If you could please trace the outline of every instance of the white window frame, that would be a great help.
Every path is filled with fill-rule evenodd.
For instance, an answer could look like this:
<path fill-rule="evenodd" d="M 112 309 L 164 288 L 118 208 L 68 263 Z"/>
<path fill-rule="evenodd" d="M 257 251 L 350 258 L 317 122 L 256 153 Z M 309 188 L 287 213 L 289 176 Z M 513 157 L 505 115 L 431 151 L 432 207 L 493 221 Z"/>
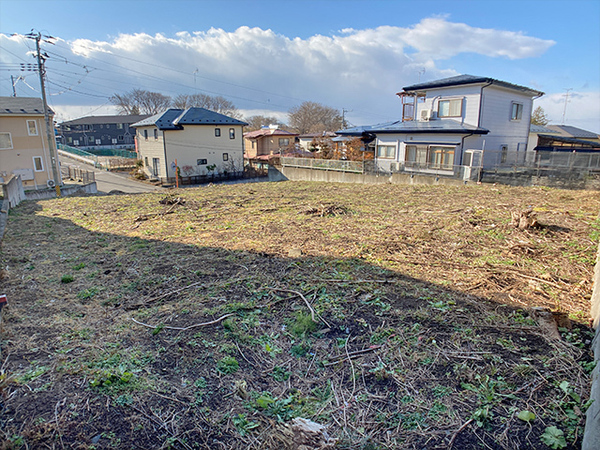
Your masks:
<path fill-rule="evenodd" d="M 523 103 L 517 102 L 511 102 L 511 121 L 518 121 L 522 120 L 523 110 Z"/>
<path fill-rule="evenodd" d="M 6 150 L 15 148 L 13 146 L 12 137 L 10 132 L 0 132 L 0 135 L 6 135 L 8 139 L 9 146 L 8 147 L 2 146 L 2 140 L 0 140 L 0 150 Z"/>
<path fill-rule="evenodd" d="M 43 158 L 40 156 L 34 156 L 32 157 L 33 163 L 34 172 L 43 172 L 44 170 Z M 41 168 L 41 169 L 38 170 L 36 167 L 36 160 L 38 160 L 40 164 Z"/>
<path fill-rule="evenodd" d="M 36 120 L 27 120 L 27 127 L 28 135 L 31 136 L 38 136 L 38 131 L 37 124 Z M 32 134 L 31 125 L 32 123 L 33 125 L 33 130 L 34 132 Z"/>
<path fill-rule="evenodd" d="M 229 138 L 231 139 L 235 139 L 235 130 L 234 128 L 230 128 L 229 131 Z"/>
<path fill-rule="evenodd" d="M 446 117 L 450 118 L 455 117 L 462 117 L 463 109 L 463 98 L 452 98 L 448 99 L 440 99 L 438 102 L 438 117 Z M 448 110 L 447 114 L 443 114 L 442 109 L 442 104 L 446 103 L 448 104 Z M 457 103 L 459 106 L 458 111 L 455 110 Z M 458 112 L 458 114 L 455 113 Z"/>
<path fill-rule="evenodd" d="M 397 149 L 395 145 L 381 144 L 377 146 L 376 151 L 377 159 L 381 159 L 392 160 L 396 158 L 396 149 Z M 382 156 L 381 151 L 381 150 L 385 149 L 385 156 Z M 390 157 L 390 149 L 392 150 L 391 155 Z"/>

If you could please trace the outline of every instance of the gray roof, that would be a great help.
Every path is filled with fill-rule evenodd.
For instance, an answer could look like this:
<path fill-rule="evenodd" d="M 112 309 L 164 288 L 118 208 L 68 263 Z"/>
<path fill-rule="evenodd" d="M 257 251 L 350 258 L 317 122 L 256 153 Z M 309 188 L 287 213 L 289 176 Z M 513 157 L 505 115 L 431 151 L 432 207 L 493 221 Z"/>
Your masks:
<path fill-rule="evenodd" d="M 184 111 L 183 109 L 169 109 L 165 111 L 149 117 L 131 125 L 133 127 L 151 126 L 155 126 L 161 130 L 172 130 L 181 129 L 182 127 L 178 126 L 173 123 Z"/>
<path fill-rule="evenodd" d="M 68 121 L 62 122 L 61 125 L 69 125 L 67 126 L 75 125 L 90 124 L 88 125 L 99 124 L 131 124 L 140 121 L 150 116 L 148 115 L 105 115 L 103 116 L 88 116 Z"/>
<path fill-rule="evenodd" d="M 149 126 L 154 125 L 163 130 L 167 130 L 182 129 L 182 125 L 248 125 L 247 123 L 239 120 L 204 108 L 194 107 L 185 110 L 172 108 L 156 115 L 152 116 L 133 124 L 133 127 Z"/>
<path fill-rule="evenodd" d="M 390 122 L 369 126 L 361 126 L 338 131 L 337 134 L 342 135 L 359 135 L 371 133 L 375 134 L 380 133 L 437 133 L 460 134 L 486 134 L 490 131 L 484 128 L 461 123 L 457 121 L 448 119 L 442 120 L 418 121 L 398 121 Z"/>
<path fill-rule="evenodd" d="M 556 132 L 569 135 L 574 138 L 593 139 L 599 139 L 599 134 L 595 133 L 572 126 L 564 125 L 548 125 L 548 128 L 550 128 L 551 132 Z"/>
<path fill-rule="evenodd" d="M 526 87 L 487 77 L 474 76 L 466 74 L 447 78 L 425 82 L 403 87 L 404 92 L 408 92 L 419 91 L 436 88 L 472 84 L 491 84 L 516 90 L 535 96 L 540 96 L 545 93 Z"/>
<path fill-rule="evenodd" d="M 43 102 L 41 98 L 23 97 L 0 97 L 0 115 L 44 115 L 43 106 Z M 52 115 L 55 113 L 48 107 L 48 112 Z"/>
<path fill-rule="evenodd" d="M 544 126 L 531 124 L 530 129 L 530 133 L 542 133 L 547 134 L 558 133 L 555 130 L 548 128 Z"/>

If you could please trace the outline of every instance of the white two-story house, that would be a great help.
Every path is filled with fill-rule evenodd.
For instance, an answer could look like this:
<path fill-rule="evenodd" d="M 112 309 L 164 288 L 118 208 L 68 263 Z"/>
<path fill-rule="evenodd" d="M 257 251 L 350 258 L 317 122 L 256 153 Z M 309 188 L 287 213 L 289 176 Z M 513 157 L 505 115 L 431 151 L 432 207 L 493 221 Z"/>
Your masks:
<path fill-rule="evenodd" d="M 182 176 L 200 176 L 210 174 L 242 173 L 244 151 L 243 128 L 247 123 L 231 117 L 198 107 L 185 109 L 170 109 L 130 125 L 136 129 L 136 149 L 140 158 L 144 164 L 144 171 L 149 178 L 165 181 L 174 179 L 178 170 Z"/>
<path fill-rule="evenodd" d="M 339 131 L 341 135 L 361 136 L 364 141 L 375 150 L 375 159 L 380 170 L 400 170 L 442 173 L 455 173 L 458 166 L 499 167 L 525 161 L 533 99 L 544 94 L 533 89 L 490 78 L 467 75 L 454 77 L 406 86 L 397 94 L 402 100 L 402 119 L 394 122 L 353 128 Z"/>

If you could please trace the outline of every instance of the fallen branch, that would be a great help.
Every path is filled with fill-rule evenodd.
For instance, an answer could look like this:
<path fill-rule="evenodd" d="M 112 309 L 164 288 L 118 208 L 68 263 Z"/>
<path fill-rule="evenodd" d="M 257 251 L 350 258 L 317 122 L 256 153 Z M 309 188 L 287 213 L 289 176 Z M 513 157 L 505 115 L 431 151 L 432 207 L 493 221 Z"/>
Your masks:
<path fill-rule="evenodd" d="M 333 361 L 322 364 L 326 367 L 338 364 L 345 361 L 350 361 L 350 360 L 361 356 L 369 352 L 377 350 L 383 346 L 381 345 L 377 346 L 374 346 L 364 349 L 351 352 L 346 352 L 346 355 Z"/>
<path fill-rule="evenodd" d="M 276 288 L 267 288 L 272 291 L 285 292 L 286 292 L 294 294 L 299 297 L 303 300 L 310 311 L 312 320 L 316 323 L 317 321 L 315 317 L 316 316 L 320 317 L 319 318 L 326 326 L 331 328 L 331 327 L 321 316 L 316 313 L 304 295 L 298 291 L 286 289 Z"/>
<path fill-rule="evenodd" d="M 472 423 L 474 419 L 472 418 L 471 418 L 462 425 L 453 435 L 448 445 L 448 450 L 450 450 L 451 449 L 456 438 L 461 431 L 465 429 L 468 425 Z"/>
<path fill-rule="evenodd" d="M 140 322 L 133 318 L 131 318 L 132 321 L 139 325 L 154 329 L 167 329 L 180 331 L 184 331 L 195 328 L 215 324 L 229 317 L 234 315 L 234 313 L 229 313 L 218 318 L 212 321 L 191 325 L 187 327 L 176 327 L 156 325 L 156 326 L 151 325 Z"/>

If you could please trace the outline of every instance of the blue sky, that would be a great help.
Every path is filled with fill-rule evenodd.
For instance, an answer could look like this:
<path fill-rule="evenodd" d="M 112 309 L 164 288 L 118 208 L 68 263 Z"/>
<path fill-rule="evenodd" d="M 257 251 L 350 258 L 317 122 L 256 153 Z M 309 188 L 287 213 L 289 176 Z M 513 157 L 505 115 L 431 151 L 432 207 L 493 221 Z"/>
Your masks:
<path fill-rule="evenodd" d="M 600 133 L 600 0 L 560 0 L 332 1 L 309 1 L 77 0 L 0 0 L 0 95 L 12 95 L 11 77 L 25 76 L 16 86 L 18 96 L 38 96 L 35 75 L 14 70 L 14 63 L 34 61 L 28 53 L 33 43 L 10 35 L 28 33 L 32 28 L 60 39 L 56 44 L 43 47 L 51 52 L 48 67 L 50 102 L 62 120 L 84 115 L 110 112 L 109 96 L 139 87 L 173 96 L 197 91 L 229 97 L 245 114 L 272 114 L 284 119 L 288 109 L 307 99 L 348 111 L 348 117 L 355 126 L 398 118 L 400 101 L 393 95 L 405 85 L 462 73 L 492 77 L 542 90 L 547 94 L 535 102 L 544 108 L 554 123 L 561 123 L 566 89 L 570 89 L 566 115 L 567 123 Z"/>

